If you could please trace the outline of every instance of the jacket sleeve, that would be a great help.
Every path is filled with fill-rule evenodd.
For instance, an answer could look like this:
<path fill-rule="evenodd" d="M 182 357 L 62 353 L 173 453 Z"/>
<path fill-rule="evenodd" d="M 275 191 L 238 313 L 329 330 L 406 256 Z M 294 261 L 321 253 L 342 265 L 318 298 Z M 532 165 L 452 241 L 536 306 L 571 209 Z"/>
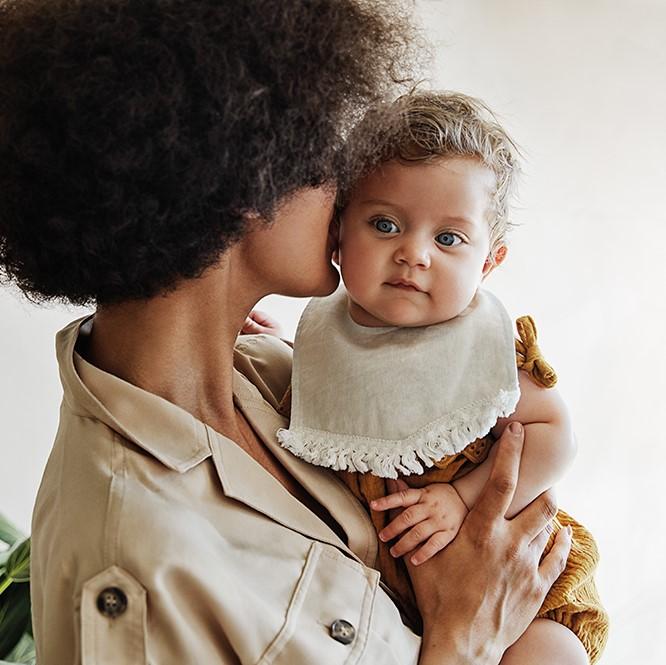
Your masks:
<path fill-rule="evenodd" d="M 260 392 L 265 400 L 276 410 L 290 385 L 293 353 L 290 345 L 286 342 L 273 336 L 265 334 L 240 335 L 236 343 L 234 353 L 234 365 Z"/>

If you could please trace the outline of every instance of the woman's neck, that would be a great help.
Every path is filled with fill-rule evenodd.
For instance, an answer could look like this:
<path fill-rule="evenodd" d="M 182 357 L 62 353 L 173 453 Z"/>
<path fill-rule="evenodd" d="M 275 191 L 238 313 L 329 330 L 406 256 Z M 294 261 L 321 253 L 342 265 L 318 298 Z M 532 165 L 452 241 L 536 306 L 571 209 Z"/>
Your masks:
<path fill-rule="evenodd" d="M 93 365 L 173 403 L 225 434 L 236 434 L 232 388 L 234 342 L 248 313 L 258 298 L 241 284 L 237 286 L 228 260 L 210 269 L 201 278 L 188 280 L 172 292 L 146 300 L 99 307 L 94 319 L 92 333 L 81 352 Z"/>

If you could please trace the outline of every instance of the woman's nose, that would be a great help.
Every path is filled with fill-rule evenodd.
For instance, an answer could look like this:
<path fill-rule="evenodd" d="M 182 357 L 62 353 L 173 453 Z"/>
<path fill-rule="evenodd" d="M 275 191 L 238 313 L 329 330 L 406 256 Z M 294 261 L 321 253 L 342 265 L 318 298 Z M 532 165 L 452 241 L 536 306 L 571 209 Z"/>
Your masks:
<path fill-rule="evenodd" d="M 395 250 L 394 259 L 399 264 L 403 263 L 412 268 L 415 267 L 429 268 L 431 263 L 430 251 L 430 247 L 425 243 L 416 240 L 412 241 L 405 241 Z"/>

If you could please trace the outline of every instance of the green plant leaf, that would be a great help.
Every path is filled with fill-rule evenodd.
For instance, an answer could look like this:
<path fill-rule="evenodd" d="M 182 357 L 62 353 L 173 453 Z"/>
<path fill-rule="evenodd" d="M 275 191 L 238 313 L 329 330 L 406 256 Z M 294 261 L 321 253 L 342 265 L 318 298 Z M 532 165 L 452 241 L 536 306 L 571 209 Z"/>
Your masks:
<path fill-rule="evenodd" d="M 19 641 L 28 628 L 31 621 L 30 598 L 30 589 L 29 584 L 12 584 L 0 598 L 0 658 L 6 658 Z"/>
<path fill-rule="evenodd" d="M 8 662 L 15 664 L 35 665 L 36 655 L 34 641 L 28 633 L 24 633 L 20 640 L 7 656 Z M 0 663 L 7 661 L 0 661 Z"/>
<path fill-rule="evenodd" d="M 0 540 L 10 546 L 14 545 L 17 541 L 25 539 L 27 537 L 5 517 L 0 512 Z"/>
<path fill-rule="evenodd" d="M 5 575 L 13 581 L 18 583 L 29 581 L 30 569 L 30 560 L 31 542 L 30 537 L 15 544 L 10 551 L 5 567 Z"/>
<path fill-rule="evenodd" d="M 23 583 L 29 581 L 30 569 L 30 538 L 16 543 L 10 550 L 6 561 L 0 572 L 0 594 L 1 596 L 12 583 Z"/>

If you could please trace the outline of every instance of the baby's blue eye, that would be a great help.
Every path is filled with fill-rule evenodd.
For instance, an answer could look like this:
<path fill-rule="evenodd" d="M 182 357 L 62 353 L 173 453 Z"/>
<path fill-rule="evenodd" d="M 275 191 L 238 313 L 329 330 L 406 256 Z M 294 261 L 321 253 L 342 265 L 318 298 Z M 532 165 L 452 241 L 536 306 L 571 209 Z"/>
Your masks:
<path fill-rule="evenodd" d="M 462 242 L 462 238 L 454 233 L 447 232 L 437 235 L 435 239 L 437 243 L 449 247 L 456 246 Z"/>
<path fill-rule="evenodd" d="M 372 221 L 376 229 L 382 233 L 391 233 L 399 230 L 397 226 L 394 222 L 389 219 L 385 218 L 378 218 Z"/>

